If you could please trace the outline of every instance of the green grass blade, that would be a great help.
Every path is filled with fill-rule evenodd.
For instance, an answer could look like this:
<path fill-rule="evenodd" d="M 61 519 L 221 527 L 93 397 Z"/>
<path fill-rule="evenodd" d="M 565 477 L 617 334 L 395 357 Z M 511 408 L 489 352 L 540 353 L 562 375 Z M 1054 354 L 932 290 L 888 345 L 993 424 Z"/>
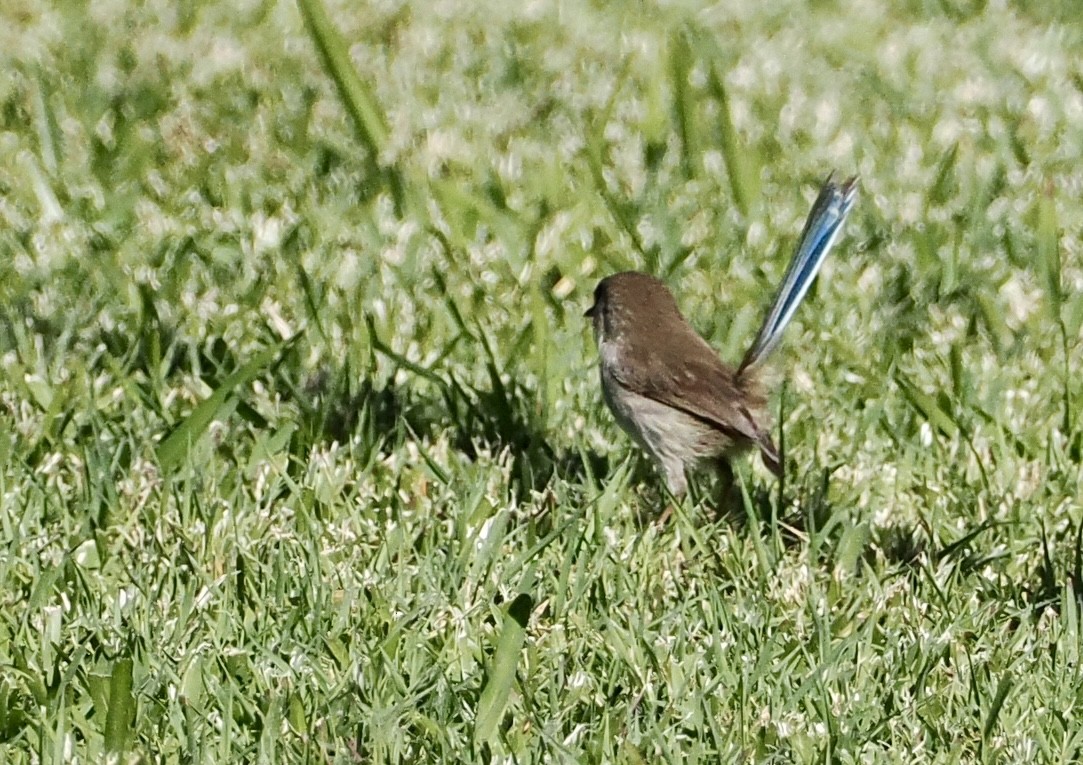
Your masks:
<path fill-rule="evenodd" d="M 295 264 L 295 268 L 304 298 L 304 303 L 309 316 L 325 346 L 329 346 L 329 339 L 323 325 L 320 303 L 316 295 L 316 290 L 309 276 L 299 258 Z"/>
<path fill-rule="evenodd" d="M 753 148 L 743 142 L 732 121 L 730 110 L 730 101 L 722 73 L 717 62 L 722 57 L 711 41 L 701 35 L 698 40 L 701 57 L 709 61 L 707 87 L 708 93 L 718 102 L 717 139 L 724 160 L 734 202 L 743 215 L 748 216 L 760 196 L 759 169 Z"/>
<path fill-rule="evenodd" d="M 610 214 L 619 227 L 628 237 L 643 259 L 648 271 L 654 272 L 657 258 L 648 253 L 643 244 L 637 230 L 635 212 L 631 205 L 617 198 L 609 189 L 605 179 L 603 159 L 604 155 L 604 127 L 589 137 L 585 153 L 596 190 L 603 200 Z"/>
<path fill-rule="evenodd" d="M 1013 338 L 1013 332 L 1005 320 L 1003 313 L 992 298 L 986 294 L 979 293 L 974 296 L 976 317 L 980 319 L 989 333 L 990 339 L 998 351 L 1009 346 Z"/>
<path fill-rule="evenodd" d="M 387 141 L 388 131 L 385 118 L 370 87 L 356 72 L 349 57 L 347 45 L 332 23 L 321 0 L 297 0 L 307 28 L 328 73 L 334 81 L 345 106 L 354 122 L 358 137 L 375 158 L 379 156 Z"/>
<path fill-rule="evenodd" d="M 475 724 L 474 739 L 476 743 L 492 741 L 496 735 L 508 702 L 519 658 L 526 636 L 526 629 L 533 604 L 532 596 L 521 592 L 509 606 L 498 643 L 489 668 L 488 679 L 481 693 Z"/>
<path fill-rule="evenodd" d="M 104 740 L 107 753 L 121 756 L 128 748 L 135 715 L 135 702 L 132 690 L 133 661 L 129 658 L 119 660 L 114 664 L 110 680 L 109 701 L 105 724 Z"/>
<path fill-rule="evenodd" d="M 61 159 L 61 149 L 60 132 L 55 113 L 50 102 L 47 85 L 40 70 L 35 73 L 35 88 L 33 93 L 34 119 L 37 134 L 39 149 L 39 155 L 46 172 L 52 175 L 56 175 Z"/>
<path fill-rule="evenodd" d="M 229 376 L 206 400 L 202 402 L 176 427 L 162 440 L 157 449 L 157 456 L 161 469 L 166 472 L 171 472 L 183 463 L 188 453 L 190 446 L 196 442 L 215 418 L 229 407 L 229 400 L 233 391 L 251 381 L 273 361 L 277 355 L 291 341 L 286 341 L 262 351 L 240 369 Z"/>
<path fill-rule="evenodd" d="M 760 194 L 758 169 L 753 163 L 753 155 L 749 148 L 743 145 L 730 116 L 730 109 L 728 97 L 722 77 L 716 65 L 712 64 L 708 80 L 709 90 L 719 103 L 718 124 L 718 140 L 726 166 L 734 201 L 743 215 L 748 216 Z"/>
<path fill-rule="evenodd" d="M 919 389 L 901 374 L 897 372 L 895 378 L 902 391 L 905 398 L 919 414 L 923 416 L 929 423 L 947 437 L 953 438 L 959 433 L 959 427 L 950 414 L 944 411 L 935 399 Z"/>
<path fill-rule="evenodd" d="M 604 107 L 599 114 L 587 134 L 583 153 L 586 158 L 595 189 L 601 197 L 615 223 L 628 237 L 642 258 L 647 270 L 653 273 L 656 269 L 657 259 L 653 252 L 647 252 L 637 230 L 635 210 L 632 205 L 617 198 L 609 189 L 604 172 L 606 153 L 605 129 L 612 117 L 623 83 L 627 76 L 627 69 L 623 69 Z M 623 269 L 627 264 L 619 264 Z M 618 264 L 610 264 L 615 268 Z"/>
<path fill-rule="evenodd" d="M 1010 673 L 1005 673 L 999 680 L 994 698 L 987 714 L 983 729 L 982 736 L 983 740 L 988 740 L 996 725 L 998 717 L 1006 699 L 1013 686 L 1013 681 Z"/>
<path fill-rule="evenodd" d="M 1064 318 L 1064 293 L 1062 281 L 1062 267 L 1055 200 L 1052 184 L 1048 184 L 1039 196 L 1037 203 L 1037 220 L 1036 229 L 1039 263 L 1045 277 L 1050 314 L 1059 331 L 1063 364 L 1063 411 L 1062 428 L 1065 433 L 1072 432 L 1072 421 L 1070 351 L 1069 335 Z"/>
<path fill-rule="evenodd" d="M 1044 274 L 1049 295 L 1049 303 L 1054 320 L 1059 319 L 1063 298 L 1061 279 L 1061 261 L 1057 230 L 1057 221 L 1054 196 L 1051 188 L 1047 188 L 1038 196 L 1037 209 L 1037 239 L 1039 262 Z"/>
<path fill-rule="evenodd" d="M 367 313 L 364 317 L 370 341 L 374 350 L 416 375 L 435 384 L 443 390 L 448 388 L 448 382 L 433 370 L 416 364 L 394 350 L 380 339 L 376 332 L 374 321 Z"/>
<path fill-rule="evenodd" d="M 682 166 L 685 177 L 690 178 L 695 175 L 696 159 L 699 153 L 699 145 L 695 115 L 696 106 L 691 84 L 689 80 L 693 57 L 686 31 L 680 30 L 671 35 L 669 46 L 670 75 L 673 89 L 673 114 L 681 140 L 682 156 Z"/>
<path fill-rule="evenodd" d="M 926 207 L 927 211 L 932 208 L 944 204 L 947 200 L 953 187 L 955 169 L 958 152 L 958 146 L 956 142 L 946 151 L 939 161 L 934 181 L 930 190 Z"/>

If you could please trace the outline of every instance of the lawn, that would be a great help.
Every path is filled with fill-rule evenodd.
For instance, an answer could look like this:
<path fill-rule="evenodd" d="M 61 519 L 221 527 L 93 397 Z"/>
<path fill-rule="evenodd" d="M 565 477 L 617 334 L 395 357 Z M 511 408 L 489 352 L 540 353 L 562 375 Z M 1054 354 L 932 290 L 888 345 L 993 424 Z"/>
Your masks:
<path fill-rule="evenodd" d="M 1075 762 L 1083 758 L 1083 419 L 1083 26 L 1072 3 L 959 0 L 673 3 L 411 1 L 57 2 L 0 3 L 0 763 L 771 762 L 832 763 Z M 633 267 L 663 276 L 693 324 L 727 360 L 739 360 L 785 267 L 819 183 L 830 171 L 862 177 L 858 200 L 844 233 L 774 359 L 773 436 L 785 444 L 786 480 L 781 487 L 756 459 L 736 462 L 743 502 L 721 508 L 705 476 L 662 528 L 663 483 L 603 406 L 586 309 L 600 277 Z"/>

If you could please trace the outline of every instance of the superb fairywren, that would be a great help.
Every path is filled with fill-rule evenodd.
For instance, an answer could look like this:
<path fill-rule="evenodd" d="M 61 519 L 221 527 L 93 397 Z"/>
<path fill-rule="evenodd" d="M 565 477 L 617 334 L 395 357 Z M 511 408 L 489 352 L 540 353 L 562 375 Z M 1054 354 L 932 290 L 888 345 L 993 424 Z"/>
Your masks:
<path fill-rule="evenodd" d="M 635 439 L 664 473 L 669 490 L 677 497 L 687 491 L 687 472 L 702 464 L 726 461 L 735 453 L 756 447 L 768 468 L 778 476 L 783 472 L 780 458 L 765 424 L 766 399 L 759 380 L 760 365 L 777 344 L 836 239 L 856 197 L 856 177 L 839 184 L 827 178 L 808 216 L 793 258 L 753 344 L 737 368 L 726 365 L 681 314 L 674 296 L 662 281 L 646 273 L 624 272 L 605 277 L 596 287 L 593 306 L 584 315 L 591 317 L 600 356 L 601 379 L 604 398 L 620 426 Z"/>

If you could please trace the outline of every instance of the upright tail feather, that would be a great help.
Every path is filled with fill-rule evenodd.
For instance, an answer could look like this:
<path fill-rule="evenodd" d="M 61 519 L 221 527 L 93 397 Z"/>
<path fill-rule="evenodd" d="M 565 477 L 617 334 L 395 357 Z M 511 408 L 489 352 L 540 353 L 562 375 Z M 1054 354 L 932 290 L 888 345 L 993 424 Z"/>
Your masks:
<path fill-rule="evenodd" d="M 808 216 L 794 256 L 789 265 L 775 297 L 754 342 L 741 362 L 738 374 L 758 364 L 777 346 L 782 334 L 808 290 L 826 256 L 832 247 L 855 200 L 857 189 L 857 177 L 852 177 L 839 185 L 829 176 L 825 182 Z"/>

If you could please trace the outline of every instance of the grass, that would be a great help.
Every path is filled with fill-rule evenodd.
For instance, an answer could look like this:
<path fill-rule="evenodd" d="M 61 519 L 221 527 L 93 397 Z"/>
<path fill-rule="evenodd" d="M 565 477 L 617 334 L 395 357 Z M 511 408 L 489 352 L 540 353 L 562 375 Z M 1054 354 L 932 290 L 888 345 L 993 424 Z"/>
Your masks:
<path fill-rule="evenodd" d="M 0 9 L 0 617 L 0 762 L 86 762 L 1074 762 L 1083 757 L 1080 362 L 1083 206 L 1083 32 L 1067 3 L 753 4 L 377 3 L 366 6 L 277 3 L 105 3 L 32 3 Z M 830 169 L 862 175 L 861 195 L 845 234 L 779 352 L 776 404 L 789 462 L 784 497 L 758 463 L 738 464 L 746 507 L 720 514 L 706 484 L 658 530 L 659 482 L 601 404 L 594 347 L 582 315 L 598 279 L 618 268 L 645 267 L 667 278 L 692 322 L 729 360 L 739 358 L 782 271 L 818 182 Z"/>

